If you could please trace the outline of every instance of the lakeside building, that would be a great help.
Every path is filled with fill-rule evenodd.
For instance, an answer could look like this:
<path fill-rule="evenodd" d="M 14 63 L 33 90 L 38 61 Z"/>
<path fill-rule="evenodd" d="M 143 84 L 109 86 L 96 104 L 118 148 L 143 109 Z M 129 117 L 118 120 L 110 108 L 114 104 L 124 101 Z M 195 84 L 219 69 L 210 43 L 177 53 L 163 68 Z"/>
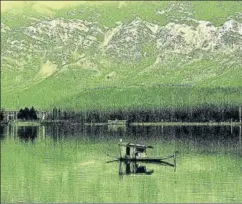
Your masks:
<path fill-rule="evenodd" d="M 43 120 L 45 120 L 48 114 L 48 112 L 46 111 L 36 111 L 38 119 Z"/>
<path fill-rule="evenodd" d="M 13 110 L 5 110 L 3 111 L 4 121 L 6 121 L 9 122 L 7 121 L 17 120 L 17 115 L 19 111 Z"/>

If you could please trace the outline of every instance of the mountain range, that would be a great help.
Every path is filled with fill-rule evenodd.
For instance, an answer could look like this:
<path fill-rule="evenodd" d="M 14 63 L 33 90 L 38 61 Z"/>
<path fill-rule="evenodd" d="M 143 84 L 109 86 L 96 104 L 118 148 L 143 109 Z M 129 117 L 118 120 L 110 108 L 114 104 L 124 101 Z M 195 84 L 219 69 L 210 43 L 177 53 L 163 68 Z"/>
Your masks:
<path fill-rule="evenodd" d="M 33 105 L 39 108 L 49 108 L 55 105 L 72 108 L 84 107 L 96 104 L 110 106 L 121 101 L 124 93 L 141 100 L 147 99 L 152 106 L 153 100 L 149 93 L 155 93 L 153 89 L 161 88 L 164 93 L 174 98 L 174 93 L 169 89 L 186 90 L 194 94 L 193 87 L 207 90 L 219 88 L 223 88 L 220 97 L 230 103 L 237 103 L 241 102 L 242 83 L 242 2 L 238 1 L 230 2 L 167 2 L 150 2 L 101 2 L 95 3 L 89 2 L 78 5 L 56 9 L 48 8 L 48 12 L 42 13 L 34 10 L 35 3 L 29 3 L 19 10 L 11 10 L 2 12 L 1 32 L 1 83 L 2 107 L 9 108 L 16 108 L 27 105 Z M 222 93 L 225 89 L 236 93 L 232 98 Z M 127 105 L 135 106 L 135 102 Z M 144 98 L 140 98 L 143 92 Z M 187 100 L 181 96 L 182 100 Z"/>

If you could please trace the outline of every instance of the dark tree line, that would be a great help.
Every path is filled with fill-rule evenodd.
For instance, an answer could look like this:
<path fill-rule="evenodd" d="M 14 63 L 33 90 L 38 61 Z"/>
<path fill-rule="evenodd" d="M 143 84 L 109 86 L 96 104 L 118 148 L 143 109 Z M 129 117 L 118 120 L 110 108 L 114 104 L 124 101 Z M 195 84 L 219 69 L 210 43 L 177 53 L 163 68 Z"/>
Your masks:
<path fill-rule="evenodd" d="M 134 122 L 189 122 L 222 122 L 239 121 L 240 119 L 239 107 L 220 107 L 212 105 L 204 105 L 204 106 L 189 108 L 154 108 L 150 109 L 144 108 L 122 109 L 116 110 L 102 110 L 76 111 L 70 111 L 62 110 L 54 108 L 52 112 L 47 118 L 50 119 L 68 120 L 83 123 L 105 123 L 109 120 L 116 120 L 114 119 L 123 120 L 127 120 L 129 123 Z"/>
<path fill-rule="evenodd" d="M 230 121 L 236 122 L 240 121 L 241 116 L 241 111 L 239 107 L 227 106 L 218 106 L 206 104 L 198 107 L 189 108 L 191 107 L 181 108 L 135 108 L 112 110 L 113 109 L 99 110 L 76 111 L 62 110 L 59 108 L 54 107 L 51 112 L 47 115 L 47 120 L 65 120 L 74 121 L 80 123 L 105 123 L 109 120 L 126 120 L 130 123 L 135 122 L 232 122 Z M 17 115 L 17 118 L 23 120 L 34 120 L 38 119 L 37 114 L 37 110 L 35 110 L 33 106 L 32 108 L 25 107 L 24 109 L 20 109 Z M 3 109 L 0 112 L 0 120 L 4 119 Z"/>
<path fill-rule="evenodd" d="M 58 120 L 63 119 L 63 116 L 64 112 L 60 110 L 62 109 L 58 108 L 58 110 L 55 106 L 52 110 L 52 111 L 49 112 L 46 119 L 51 120 Z M 66 118 L 66 120 L 68 119 L 70 118 Z"/>
<path fill-rule="evenodd" d="M 28 107 L 26 107 L 23 109 L 21 108 L 18 113 L 17 116 L 18 119 L 25 120 L 36 120 L 38 119 L 37 115 L 37 111 L 33 108 L 35 107 L 33 107 L 29 109 Z"/>

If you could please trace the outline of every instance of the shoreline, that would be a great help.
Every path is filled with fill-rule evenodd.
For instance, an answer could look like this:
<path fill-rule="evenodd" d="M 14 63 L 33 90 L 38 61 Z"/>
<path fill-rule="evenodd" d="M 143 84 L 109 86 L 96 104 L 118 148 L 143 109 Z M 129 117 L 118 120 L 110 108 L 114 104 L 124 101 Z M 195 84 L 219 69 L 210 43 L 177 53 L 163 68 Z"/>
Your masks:
<path fill-rule="evenodd" d="M 93 126 L 121 126 L 119 127 L 128 126 L 242 126 L 242 123 L 238 122 L 135 122 L 128 124 L 119 124 L 99 123 L 84 123 L 68 121 L 63 121 L 57 120 L 55 121 L 51 120 L 49 121 L 15 121 L 5 122 L 1 122 L 0 125 L 7 125 L 26 126 L 38 126 L 50 124 L 67 124 L 74 125 Z"/>
<path fill-rule="evenodd" d="M 134 122 L 136 123 L 131 123 L 130 126 L 241 126 L 242 124 L 239 122 L 207 122 L 154 122 L 156 123 L 148 122 L 140 123 L 138 122 Z"/>

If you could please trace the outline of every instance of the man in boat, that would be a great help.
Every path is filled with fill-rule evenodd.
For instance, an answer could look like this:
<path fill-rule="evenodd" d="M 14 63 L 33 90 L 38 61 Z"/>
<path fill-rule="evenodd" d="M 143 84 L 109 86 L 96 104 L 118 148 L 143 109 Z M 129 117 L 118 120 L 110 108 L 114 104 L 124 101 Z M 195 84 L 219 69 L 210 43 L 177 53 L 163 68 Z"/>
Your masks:
<path fill-rule="evenodd" d="M 142 156 L 146 156 L 146 148 L 144 147 L 138 147 L 137 149 L 136 147 L 135 158 L 141 158 Z"/>
<path fill-rule="evenodd" d="M 137 144 L 128 143 L 126 146 L 126 153 L 125 157 L 128 158 L 138 158 L 145 157 L 146 155 L 146 149 L 149 148 L 154 148 L 151 146 L 149 146 Z"/>

